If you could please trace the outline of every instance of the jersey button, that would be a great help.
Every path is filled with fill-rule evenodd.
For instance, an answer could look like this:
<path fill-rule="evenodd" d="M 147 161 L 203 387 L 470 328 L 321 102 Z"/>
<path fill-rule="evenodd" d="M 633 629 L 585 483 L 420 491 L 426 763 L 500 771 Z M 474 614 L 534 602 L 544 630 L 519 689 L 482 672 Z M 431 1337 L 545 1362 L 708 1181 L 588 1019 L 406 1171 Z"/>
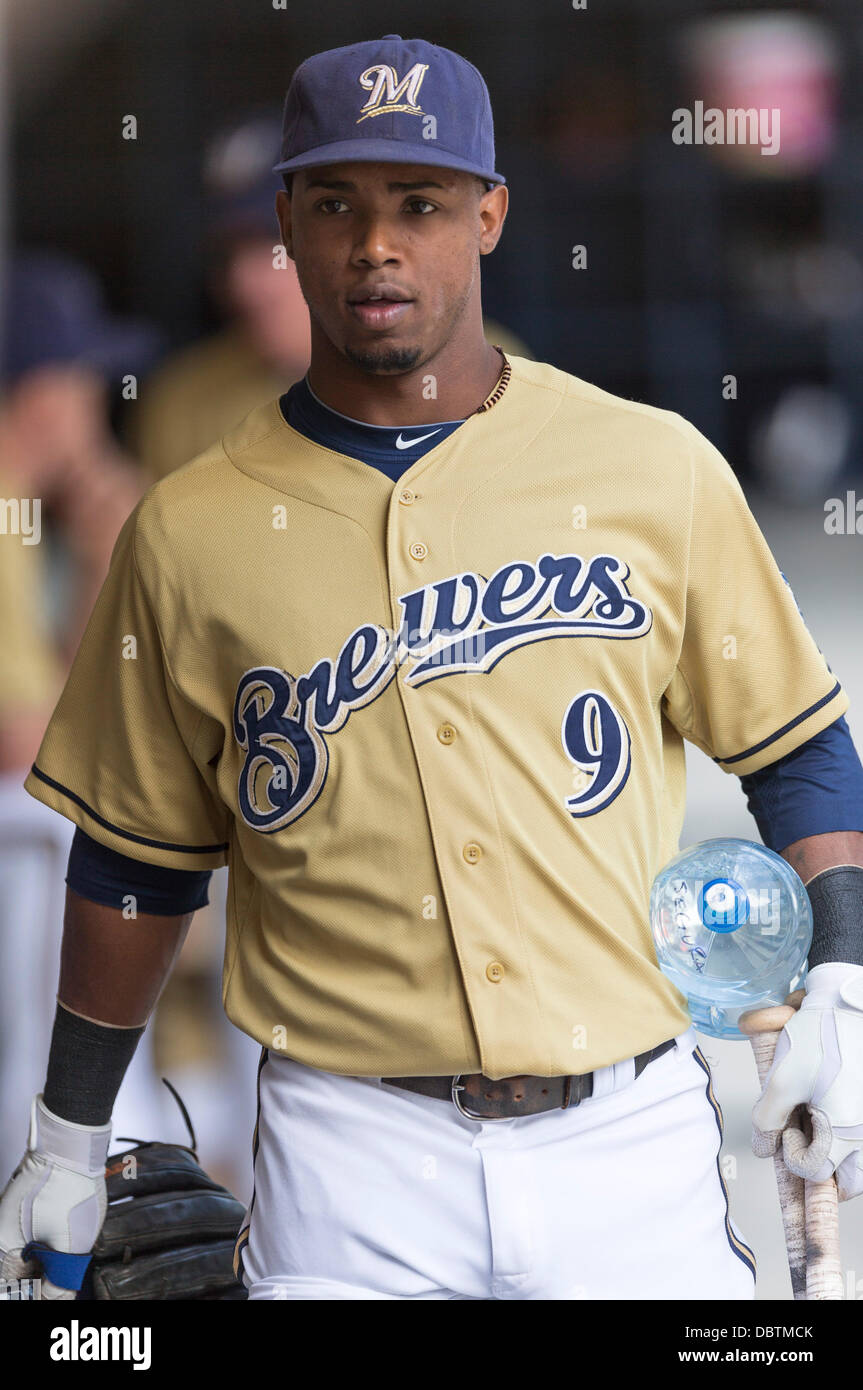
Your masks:
<path fill-rule="evenodd" d="M 463 849 L 463 856 L 466 862 L 472 865 L 478 863 L 482 856 L 483 851 L 479 845 L 474 842 L 468 842 Z"/>
<path fill-rule="evenodd" d="M 399 494 L 399 502 L 404 505 L 412 505 L 416 499 L 417 495 L 414 491 L 409 488 L 403 488 Z"/>
<path fill-rule="evenodd" d="M 453 743 L 457 735 L 457 731 L 453 725 L 449 723 L 444 723 L 437 729 L 437 737 L 442 744 L 448 745 Z"/>
<path fill-rule="evenodd" d="M 500 962 L 494 961 L 487 965 L 486 970 L 486 976 L 489 981 L 493 983 L 499 983 L 503 978 L 505 974 L 505 968 Z"/>
<path fill-rule="evenodd" d="M 423 543 L 418 541 L 411 544 L 409 550 L 410 556 L 416 560 L 423 560 L 428 555 L 428 547 Z"/>

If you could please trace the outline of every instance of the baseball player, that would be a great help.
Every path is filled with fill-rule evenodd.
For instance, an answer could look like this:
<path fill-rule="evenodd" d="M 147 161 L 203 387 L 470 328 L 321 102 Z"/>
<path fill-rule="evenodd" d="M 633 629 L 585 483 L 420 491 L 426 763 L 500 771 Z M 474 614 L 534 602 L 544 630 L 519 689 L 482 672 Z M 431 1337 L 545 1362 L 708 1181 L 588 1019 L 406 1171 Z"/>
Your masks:
<path fill-rule="evenodd" d="M 742 781 L 762 834 L 807 880 L 816 923 L 807 993 L 755 1115 L 764 1131 L 778 1130 L 801 1101 L 820 1119 L 810 1172 L 837 1173 L 843 1198 L 863 1190 L 863 773 L 844 718 L 850 700 L 813 640 L 726 460 L 680 415 L 614 396 L 551 365 L 502 354 L 482 338 L 480 264 L 502 233 L 509 193 L 495 163 L 489 95 L 478 71 L 457 53 L 393 35 L 312 56 L 294 73 L 285 108 L 278 219 L 312 316 L 309 374 L 147 493 L 123 530 L 91 621 L 26 788 L 75 823 L 58 1006 L 45 1089 L 33 1100 L 28 1150 L 0 1205 L 3 1276 L 25 1269 L 32 1239 L 61 1253 L 44 1265 L 48 1297 L 72 1297 L 72 1255 L 89 1252 L 104 1210 L 103 1170 L 114 1093 L 215 867 L 230 866 L 223 1000 L 229 1018 L 261 1044 L 253 1194 L 237 1244 L 237 1266 L 252 1299 L 752 1299 L 753 1251 L 731 1219 L 720 1167 L 721 1113 L 681 997 L 657 967 L 647 916 L 651 880 L 680 846 L 687 739 Z"/>

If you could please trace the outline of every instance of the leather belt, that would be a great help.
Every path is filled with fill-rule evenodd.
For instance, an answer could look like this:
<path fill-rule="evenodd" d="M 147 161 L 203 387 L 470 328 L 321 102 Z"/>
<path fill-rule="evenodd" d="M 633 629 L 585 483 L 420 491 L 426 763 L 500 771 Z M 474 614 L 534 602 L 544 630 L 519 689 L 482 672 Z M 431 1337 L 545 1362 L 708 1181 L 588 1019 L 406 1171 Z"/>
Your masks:
<path fill-rule="evenodd" d="M 493 1080 L 477 1073 L 453 1076 L 411 1077 L 382 1077 L 383 1083 L 456 1104 L 457 1109 L 468 1118 L 480 1120 L 506 1119 L 573 1107 L 593 1094 L 593 1071 L 587 1073 L 562 1077 L 545 1077 L 522 1075 Z M 634 1057 L 636 1079 L 650 1063 L 674 1047 L 676 1041 L 672 1038 Z"/>

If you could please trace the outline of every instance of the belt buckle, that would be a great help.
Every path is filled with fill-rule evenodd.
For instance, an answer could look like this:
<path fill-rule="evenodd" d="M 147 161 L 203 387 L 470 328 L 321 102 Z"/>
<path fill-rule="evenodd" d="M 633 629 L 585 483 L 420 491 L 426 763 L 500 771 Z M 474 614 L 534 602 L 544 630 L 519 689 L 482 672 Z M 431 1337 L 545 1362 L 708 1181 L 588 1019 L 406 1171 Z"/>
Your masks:
<path fill-rule="evenodd" d="M 463 1106 L 458 1093 L 465 1090 L 465 1086 L 459 1084 L 462 1073 L 452 1077 L 451 1092 L 451 1097 L 454 1104 L 459 1113 L 472 1120 L 488 1123 L 505 1121 L 517 1117 L 513 1116 L 488 1116 L 472 1113 Z"/>

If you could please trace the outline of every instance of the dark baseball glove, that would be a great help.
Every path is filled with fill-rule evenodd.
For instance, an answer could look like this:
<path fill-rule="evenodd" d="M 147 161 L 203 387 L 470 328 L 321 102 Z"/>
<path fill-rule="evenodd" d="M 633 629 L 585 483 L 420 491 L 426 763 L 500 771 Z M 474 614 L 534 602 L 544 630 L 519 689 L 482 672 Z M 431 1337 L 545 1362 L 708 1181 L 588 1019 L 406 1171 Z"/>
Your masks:
<path fill-rule="evenodd" d="M 191 1146 L 131 1140 L 132 1148 L 109 1157 L 106 1169 L 107 1212 L 79 1298 L 103 1300 L 195 1300 L 247 1298 L 247 1291 L 232 1271 L 234 1245 L 245 1213 L 242 1204 L 206 1174 L 197 1161 L 195 1136 L 185 1107 L 168 1081 L 189 1128 Z"/>

